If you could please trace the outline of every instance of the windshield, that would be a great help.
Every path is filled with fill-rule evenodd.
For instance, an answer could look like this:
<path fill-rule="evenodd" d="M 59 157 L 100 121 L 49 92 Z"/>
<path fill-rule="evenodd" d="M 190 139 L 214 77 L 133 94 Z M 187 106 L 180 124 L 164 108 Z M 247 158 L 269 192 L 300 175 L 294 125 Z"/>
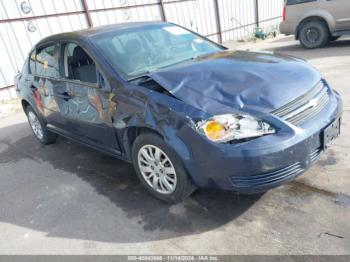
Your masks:
<path fill-rule="evenodd" d="M 148 26 L 115 32 L 111 35 L 99 37 L 95 42 L 101 51 L 109 61 L 110 64 L 122 75 L 129 80 L 159 69 L 175 65 L 195 58 L 204 55 L 220 51 L 222 51 L 221 47 L 201 37 L 186 30 L 181 27 L 169 24 Z"/>

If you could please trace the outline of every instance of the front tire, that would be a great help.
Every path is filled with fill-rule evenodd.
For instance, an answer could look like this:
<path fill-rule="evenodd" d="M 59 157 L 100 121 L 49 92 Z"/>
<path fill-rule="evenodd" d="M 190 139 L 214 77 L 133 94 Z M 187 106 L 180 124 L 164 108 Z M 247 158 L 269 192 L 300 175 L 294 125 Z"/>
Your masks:
<path fill-rule="evenodd" d="M 190 195 L 195 189 L 195 188 L 184 167 L 180 159 L 174 150 L 169 146 L 165 142 L 162 138 L 154 134 L 144 134 L 137 137 L 133 145 L 132 152 L 133 164 L 136 172 L 143 186 L 153 195 L 157 198 L 166 202 L 177 203 L 182 201 Z"/>
<path fill-rule="evenodd" d="M 302 46 L 307 49 L 312 49 L 321 47 L 327 44 L 329 40 L 329 33 L 327 25 L 323 22 L 319 21 L 311 21 L 304 23 L 301 27 L 299 33 L 299 39 Z"/>
<path fill-rule="evenodd" d="M 41 143 L 45 145 L 51 144 L 55 142 L 57 138 L 57 135 L 47 130 L 46 126 L 43 121 L 35 112 L 32 107 L 28 105 L 26 108 L 26 113 L 28 120 L 30 126 L 35 136 L 39 141 Z"/>

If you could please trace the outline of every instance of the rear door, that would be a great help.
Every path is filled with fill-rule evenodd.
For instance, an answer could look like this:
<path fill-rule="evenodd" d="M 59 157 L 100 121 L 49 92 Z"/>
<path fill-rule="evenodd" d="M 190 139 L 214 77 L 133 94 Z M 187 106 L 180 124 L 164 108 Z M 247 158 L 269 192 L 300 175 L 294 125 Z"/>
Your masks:
<path fill-rule="evenodd" d="M 350 0 L 320 0 L 320 8 L 326 10 L 333 16 L 336 23 L 335 31 L 336 30 L 350 30 Z"/>
<path fill-rule="evenodd" d="M 59 129 L 63 132 L 66 132 L 68 124 L 66 119 L 61 117 L 61 109 L 60 105 L 62 100 L 61 96 L 64 91 L 64 83 L 61 78 L 59 69 L 60 51 L 60 47 L 59 43 L 50 43 L 37 48 L 36 53 L 33 53 L 30 59 L 30 70 L 33 76 L 33 84 L 32 89 L 34 101 L 39 109 L 45 117 L 49 127 Z"/>

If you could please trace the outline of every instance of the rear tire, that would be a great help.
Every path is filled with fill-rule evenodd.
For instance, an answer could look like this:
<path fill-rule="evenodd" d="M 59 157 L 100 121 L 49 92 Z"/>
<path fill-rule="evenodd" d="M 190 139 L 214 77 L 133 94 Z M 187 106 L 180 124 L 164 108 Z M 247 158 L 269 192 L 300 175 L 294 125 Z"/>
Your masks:
<path fill-rule="evenodd" d="M 181 160 L 173 149 L 160 137 L 158 135 L 147 133 L 137 137 L 133 145 L 132 154 L 134 168 L 143 186 L 154 196 L 159 199 L 167 202 L 176 203 L 183 201 L 186 198 L 195 190 L 195 188 L 184 167 Z"/>
<path fill-rule="evenodd" d="M 319 21 L 310 21 L 305 23 L 301 26 L 301 27 L 299 31 L 299 39 L 302 46 L 307 49 L 312 49 L 321 47 L 327 44 L 329 40 L 329 33 L 328 28 L 325 22 Z"/>
<path fill-rule="evenodd" d="M 55 142 L 56 142 L 57 136 L 56 134 L 49 131 L 46 127 L 46 125 L 40 117 L 38 116 L 30 105 L 28 105 L 25 109 L 29 124 L 35 136 L 39 141 L 41 143 L 45 145 L 51 144 Z"/>

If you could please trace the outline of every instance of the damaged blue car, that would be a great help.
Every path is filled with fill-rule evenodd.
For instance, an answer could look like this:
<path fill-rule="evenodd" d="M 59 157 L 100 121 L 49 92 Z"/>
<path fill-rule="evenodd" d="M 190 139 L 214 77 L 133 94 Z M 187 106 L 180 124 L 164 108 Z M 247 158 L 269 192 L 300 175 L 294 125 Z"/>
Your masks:
<path fill-rule="evenodd" d="M 112 25 L 75 32 L 55 35 L 42 40 L 31 50 L 22 70 L 15 78 L 15 84 L 30 125 L 36 138 L 43 144 L 54 143 L 58 134 L 133 164 L 137 175 L 146 189 L 159 199 L 171 202 L 180 202 L 198 188 L 213 188 L 248 193 L 262 192 L 292 180 L 309 168 L 340 133 L 342 103 L 339 94 L 333 90 L 319 72 L 303 60 L 289 56 L 263 52 L 232 51 L 180 26 L 162 22 L 147 22 Z"/>

